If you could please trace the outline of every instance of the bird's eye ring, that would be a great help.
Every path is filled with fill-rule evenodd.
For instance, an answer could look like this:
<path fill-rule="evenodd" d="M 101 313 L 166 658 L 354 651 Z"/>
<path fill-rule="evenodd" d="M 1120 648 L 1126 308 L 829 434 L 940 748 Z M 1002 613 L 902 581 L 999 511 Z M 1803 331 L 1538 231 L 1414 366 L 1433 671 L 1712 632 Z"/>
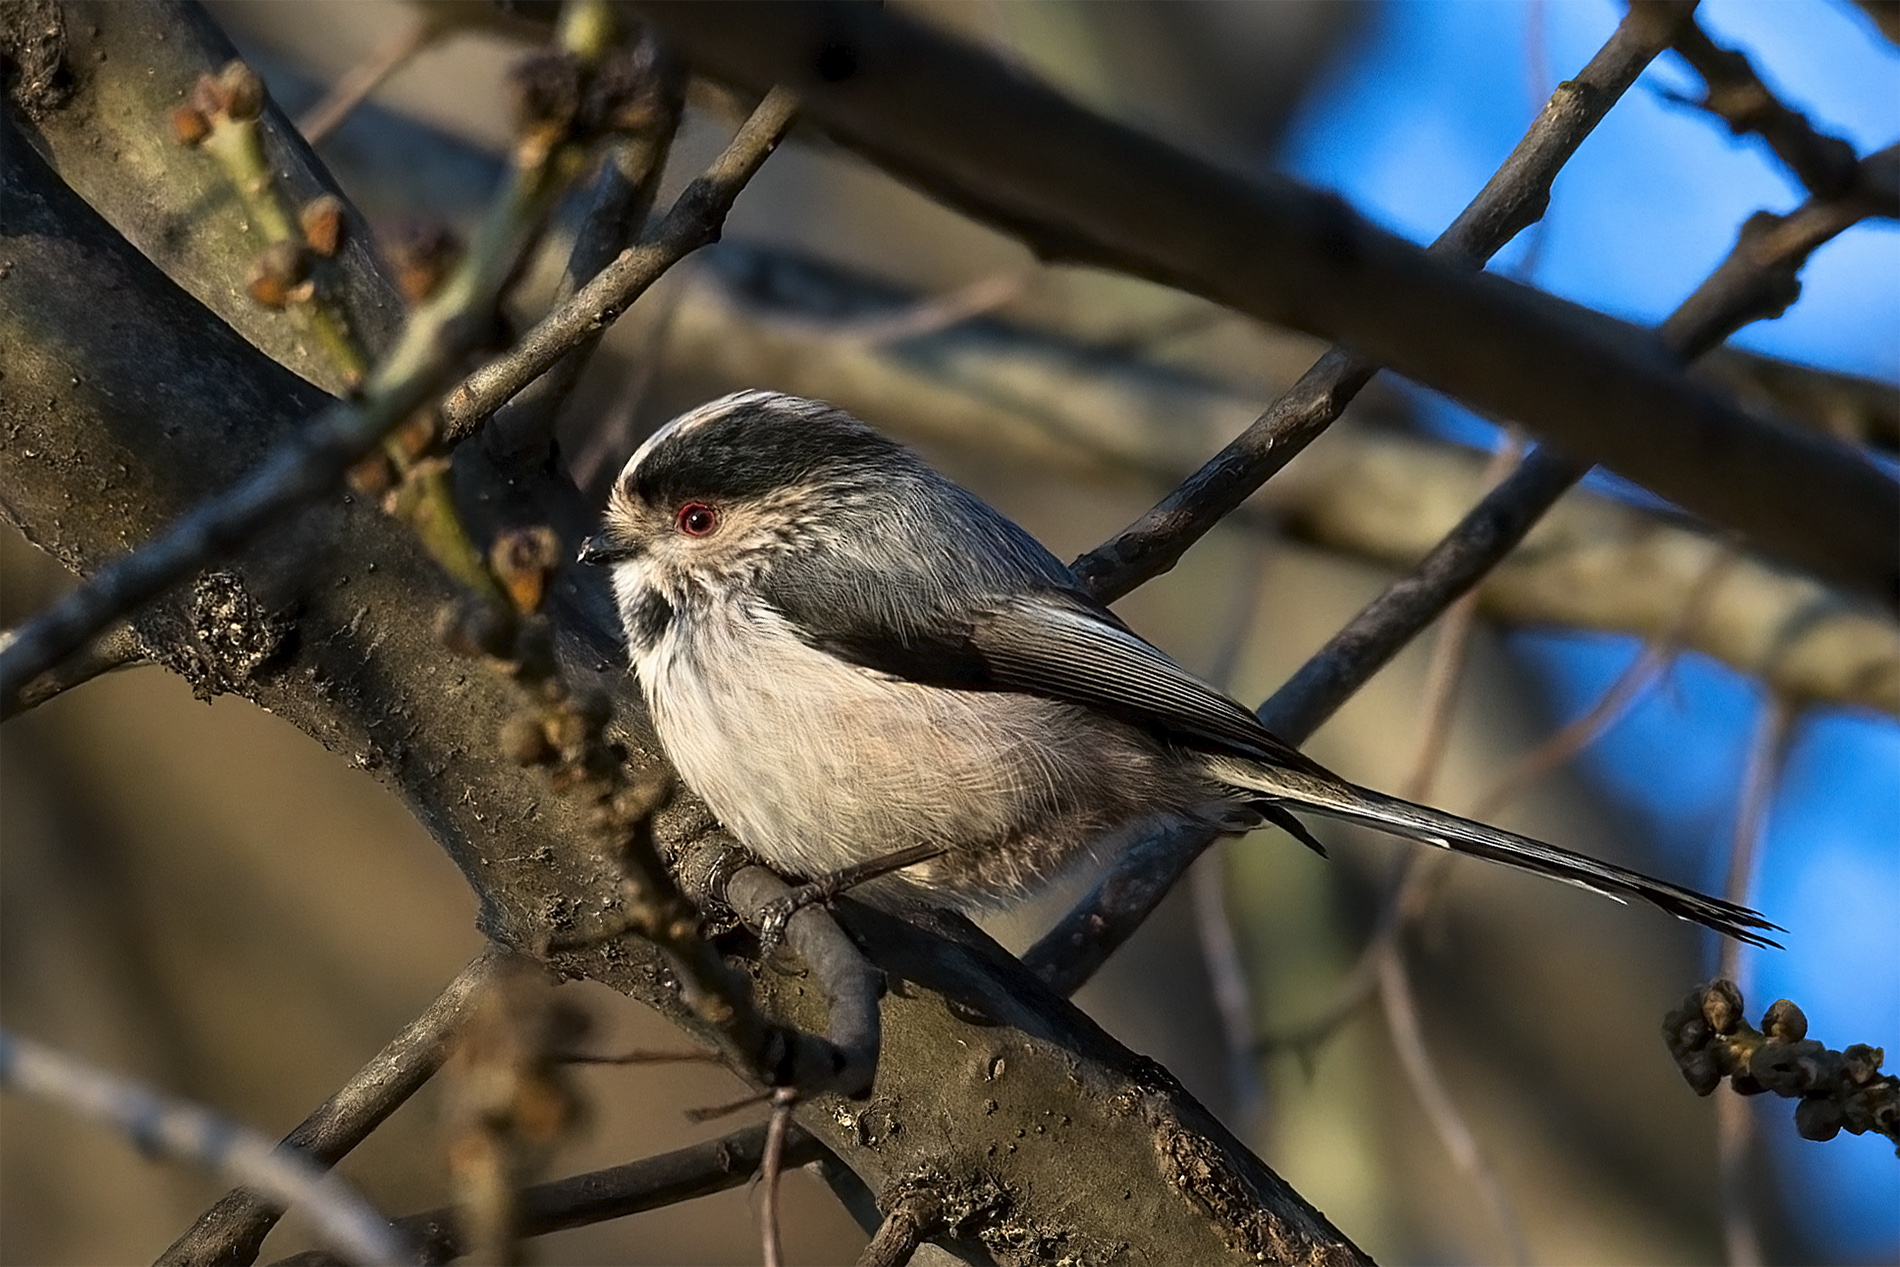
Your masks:
<path fill-rule="evenodd" d="M 718 522 L 718 513 L 712 506 L 697 502 L 689 502 L 682 506 L 676 514 L 676 523 L 680 531 L 691 536 L 705 536 L 714 530 Z"/>

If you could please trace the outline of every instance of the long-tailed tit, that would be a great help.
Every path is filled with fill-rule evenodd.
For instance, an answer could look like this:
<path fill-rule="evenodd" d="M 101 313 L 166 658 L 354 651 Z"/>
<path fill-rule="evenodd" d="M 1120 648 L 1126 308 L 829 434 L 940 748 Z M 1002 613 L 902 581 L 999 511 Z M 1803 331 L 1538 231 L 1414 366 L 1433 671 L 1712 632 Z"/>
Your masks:
<path fill-rule="evenodd" d="M 712 402 L 665 425 L 635 453 L 613 487 L 603 531 L 586 543 L 581 559 L 609 566 L 630 653 L 661 740 L 683 778 L 751 851 L 786 875 L 813 878 L 921 845 L 945 852 L 870 885 L 874 901 L 928 900 L 969 909 L 1023 896 L 1085 857 L 1104 857 L 1169 819 L 1236 833 L 1270 822 L 1315 845 L 1292 811 L 1310 811 L 1563 880 L 1621 899 L 1633 897 L 1750 943 L 1775 926 L 1748 909 L 1521 836 L 1352 785 L 1269 733 L 1245 707 L 1190 674 L 1079 589 L 1069 570 L 1023 530 L 900 445 L 829 404 L 753 390 Z"/>

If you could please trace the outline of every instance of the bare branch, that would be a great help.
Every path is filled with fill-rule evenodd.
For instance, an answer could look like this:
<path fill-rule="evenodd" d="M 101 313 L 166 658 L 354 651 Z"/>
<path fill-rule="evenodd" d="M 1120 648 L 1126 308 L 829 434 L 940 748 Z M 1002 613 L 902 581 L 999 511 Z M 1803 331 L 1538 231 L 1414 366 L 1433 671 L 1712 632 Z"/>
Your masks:
<path fill-rule="evenodd" d="M 1338 346 L 1330 350 L 1250 426 L 1148 513 L 1071 565 L 1081 580 L 1100 598 L 1116 598 L 1173 566 L 1190 546 L 1284 466 L 1341 413 L 1378 370 L 1378 366 Z M 1560 86 L 1501 168 L 1430 249 L 1444 259 L 1478 268 L 1522 229 L 1542 216 L 1554 178 L 1593 128 L 1666 45 L 1674 25 L 1687 17 L 1687 8 L 1672 19 L 1636 7 L 1627 14 L 1611 37 L 1576 77 Z"/>
<path fill-rule="evenodd" d="M 754 87 L 781 81 L 799 89 L 813 116 L 834 135 L 937 197 L 1025 239 L 1043 255 L 1116 268 L 1216 299 L 1251 315 L 1350 344 L 1356 352 L 1637 481 L 1687 509 L 1892 610 L 1900 604 L 1900 486 L 1844 447 L 1754 418 L 1689 381 L 1645 332 L 1497 277 L 1466 272 L 1370 226 L 1340 202 L 1281 180 L 1242 180 L 1078 106 L 1012 68 L 894 11 L 815 2 L 719 7 L 659 2 L 646 6 L 699 65 Z"/>
<path fill-rule="evenodd" d="M 204 1167 L 226 1178 L 264 1192 L 285 1205 L 295 1204 L 314 1221 L 325 1237 L 350 1259 L 363 1263 L 396 1264 L 406 1260 L 404 1241 L 382 1216 L 341 1179 L 297 1151 L 281 1146 L 255 1130 L 192 1103 L 159 1095 L 139 1084 L 110 1074 L 49 1047 L 0 1031 L 0 1085 L 51 1103 L 118 1130 L 142 1150 Z"/>
<path fill-rule="evenodd" d="M 309 144 L 317 145 L 332 133 L 383 82 L 452 29 L 436 17 L 451 6 L 431 5 L 417 7 L 403 28 L 392 34 L 347 70 L 326 95 L 297 119 L 297 127 Z"/>
<path fill-rule="evenodd" d="M 0 721 L 35 707 L 65 692 L 103 675 L 150 662 L 147 652 L 137 634 L 128 624 L 111 626 L 81 651 L 29 682 L 14 696 L 0 699 Z M 0 633 L 0 647 L 4 647 L 12 636 Z"/>
<path fill-rule="evenodd" d="M 603 1222 L 721 1192 L 748 1182 L 760 1169 L 768 1127 L 759 1125 L 740 1129 L 726 1136 L 641 1160 L 528 1187 L 520 1195 L 520 1227 L 522 1236 L 531 1237 Z M 395 1225 L 421 1247 L 415 1261 L 428 1264 L 444 1264 L 468 1252 L 451 1207 L 446 1207 L 397 1219 Z M 825 1150 L 808 1134 L 794 1125 L 786 1136 L 782 1164 L 796 1167 L 817 1159 Z"/>
<path fill-rule="evenodd" d="M 442 1066 L 455 1033 L 467 1015 L 473 997 L 494 970 L 498 953 L 489 949 L 470 962 L 422 1013 L 335 1093 L 286 1136 L 282 1145 L 306 1153 L 319 1166 L 332 1166 L 373 1131 Z M 254 1262 L 265 1238 L 285 1207 L 246 1187 L 232 1190 L 211 1207 L 157 1259 L 157 1267 L 207 1267 Z"/>
<path fill-rule="evenodd" d="M 717 238 L 726 215 L 738 195 L 792 126 L 798 102 L 784 90 L 772 89 L 716 161 L 681 193 L 667 215 L 633 247 L 623 251 L 576 293 L 523 335 L 506 354 L 492 361 L 450 393 L 442 407 L 444 434 L 453 443 L 467 436 L 492 413 L 572 351 L 583 346 L 613 321 L 674 263 Z"/>
<path fill-rule="evenodd" d="M 1752 133 L 1759 136 L 1816 198 L 1833 199 L 1851 195 L 1864 176 L 1852 145 L 1815 127 L 1806 116 L 1783 103 L 1761 79 L 1747 57 L 1739 51 L 1719 46 L 1692 17 L 1679 28 L 1671 45 L 1703 81 L 1707 92 L 1697 105 L 1724 120 L 1734 135 Z M 1900 216 L 1900 191 L 1866 190 L 1869 195 L 1885 204 L 1877 214 Z"/>

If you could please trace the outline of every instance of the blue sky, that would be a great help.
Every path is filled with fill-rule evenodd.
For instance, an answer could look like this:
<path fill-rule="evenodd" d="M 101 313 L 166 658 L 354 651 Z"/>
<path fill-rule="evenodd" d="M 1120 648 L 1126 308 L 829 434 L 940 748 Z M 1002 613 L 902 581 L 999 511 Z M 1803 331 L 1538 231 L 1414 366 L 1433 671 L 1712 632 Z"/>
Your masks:
<path fill-rule="evenodd" d="M 1275 162 L 1293 174 L 1346 195 L 1365 213 L 1421 243 L 1447 225 L 1506 155 L 1556 80 L 1583 66 L 1624 12 L 1606 0 L 1399 2 L 1385 5 L 1368 40 L 1306 104 Z M 1865 1041 L 1900 1055 L 1900 724 L 1884 717 L 1813 710 L 1798 722 L 1766 831 L 1754 900 L 1790 929 L 1789 951 L 1752 955 L 1744 984 L 1752 1014 L 1782 995 L 1802 1004 L 1814 1035 L 1834 1046 Z M 1666 54 L 1610 114 L 1559 177 L 1531 278 L 1546 289 L 1637 322 L 1659 322 L 1718 264 L 1751 212 L 1792 210 L 1805 195 L 1764 146 L 1665 96 L 1693 90 L 1694 74 Z M 1671 873 L 1721 885 L 1740 781 L 1763 701 L 1756 685 L 1707 660 L 1685 656 L 1664 689 L 1652 692 L 1583 758 L 1586 771 L 1646 824 Z M 1699 19 L 1716 41 L 1744 49 L 1781 98 L 1866 153 L 1900 139 L 1900 52 L 1844 0 L 1704 0 Z M 1900 381 L 1900 226 L 1888 220 L 1853 229 L 1819 251 L 1804 272 L 1802 299 L 1781 319 L 1748 327 L 1734 343 L 1826 367 Z M 1888 1144 L 1874 1135 L 1816 1144 L 1793 1135 L 1787 1101 L 1765 1106 L 1764 1131 L 1792 1211 L 1815 1243 L 1843 1262 L 1893 1257 L 1900 1248 L 1900 1173 Z M 1546 681 L 1554 714 L 1581 715 L 1638 652 L 1632 639 L 1525 632 L 1512 641 Z M 1450 433 L 1483 443 L 1488 429 L 1439 400 L 1428 411 Z M 1522 264 L 1526 234 L 1493 264 L 1507 270 Z"/>

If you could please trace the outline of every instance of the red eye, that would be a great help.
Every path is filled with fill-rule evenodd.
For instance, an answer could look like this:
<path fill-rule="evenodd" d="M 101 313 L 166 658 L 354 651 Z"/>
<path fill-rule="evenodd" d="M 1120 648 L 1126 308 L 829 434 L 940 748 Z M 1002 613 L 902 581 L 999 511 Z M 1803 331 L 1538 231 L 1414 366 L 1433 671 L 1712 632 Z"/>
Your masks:
<path fill-rule="evenodd" d="M 692 536 L 705 536 L 717 526 L 718 516 L 714 508 L 704 503 L 692 502 L 682 506 L 677 513 L 676 522 L 680 531 Z"/>

